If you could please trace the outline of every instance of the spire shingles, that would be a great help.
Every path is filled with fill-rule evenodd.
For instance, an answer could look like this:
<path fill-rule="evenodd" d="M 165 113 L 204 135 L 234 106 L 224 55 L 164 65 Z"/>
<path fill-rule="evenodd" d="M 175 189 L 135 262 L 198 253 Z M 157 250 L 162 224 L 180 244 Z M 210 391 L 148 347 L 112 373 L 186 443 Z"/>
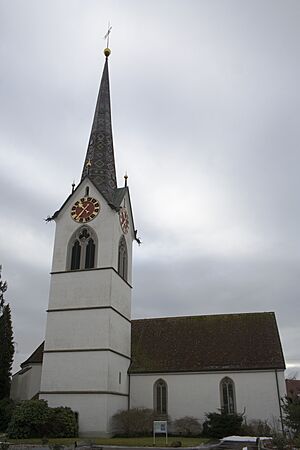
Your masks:
<path fill-rule="evenodd" d="M 87 174 L 109 203 L 113 201 L 113 196 L 117 186 L 113 144 L 111 117 L 110 96 L 108 66 L 108 57 L 106 57 L 95 112 L 87 153 L 82 174 L 82 180 Z"/>

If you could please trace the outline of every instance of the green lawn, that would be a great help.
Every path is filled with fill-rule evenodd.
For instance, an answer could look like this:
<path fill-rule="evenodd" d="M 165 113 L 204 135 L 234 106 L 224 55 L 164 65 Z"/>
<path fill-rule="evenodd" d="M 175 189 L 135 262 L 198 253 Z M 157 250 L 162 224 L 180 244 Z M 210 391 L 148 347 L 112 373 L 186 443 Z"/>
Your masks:
<path fill-rule="evenodd" d="M 55 445 L 53 444 L 68 446 L 73 445 L 76 440 L 78 445 L 87 444 L 108 445 L 131 446 L 145 446 L 153 447 L 153 437 L 140 437 L 138 438 L 101 438 L 83 439 L 79 438 L 53 439 L 49 439 L 47 445 Z M 200 438 L 193 438 L 177 437 L 171 436 L 173 437 L 168 437 L 168 446 L 175 441 L 179 441 L 182 443 L 182 447 L 192 447 L 207 443 L 210 439 Z M 42 444 L 42 439 L 10 439 L 8 442 L 18 444 Z M 166 446 L 164 437 L 156 437 L 156 446 L 159 447 Z"/>

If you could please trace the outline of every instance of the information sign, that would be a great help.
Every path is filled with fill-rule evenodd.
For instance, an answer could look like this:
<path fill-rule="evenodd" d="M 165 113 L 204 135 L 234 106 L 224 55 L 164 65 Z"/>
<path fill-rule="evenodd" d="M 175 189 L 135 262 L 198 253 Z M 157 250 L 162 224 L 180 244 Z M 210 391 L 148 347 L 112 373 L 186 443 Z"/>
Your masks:
<path fill-rule="evenodd" d="M 153 443 L 155 446 L 155 440 L 156 434 L 165 434 L 166 440 L 166 445 L 168 441 L 167 422 L 168 421 L 154 421 L 153 424 Z"/>

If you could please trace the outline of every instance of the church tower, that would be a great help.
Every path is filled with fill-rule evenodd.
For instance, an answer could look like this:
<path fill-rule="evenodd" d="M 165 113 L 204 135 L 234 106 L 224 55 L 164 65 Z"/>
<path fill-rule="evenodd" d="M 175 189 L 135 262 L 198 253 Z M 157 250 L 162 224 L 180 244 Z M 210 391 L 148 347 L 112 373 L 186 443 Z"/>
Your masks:
<path fill-rule="evenodd" d="M 110 433 L 110 418 L 117 411 L 128 407 L 129 393 L 128 370 L 131 354 L 131 290 L 132 268 L 132 241 L 136 239 L 127 180 L 122 188 L 117 187 L 111 120 L 109 77 L 108 66 L 109 49 L 105 49 L 105 62 L 81 181 L 61 207 L 53 216 L 56 226 L 44 352 L 41 383 L 40 398 L 47 400 L 50 406 L 68 406 L 78 413 L 80 435 L 104 435 Z"/>

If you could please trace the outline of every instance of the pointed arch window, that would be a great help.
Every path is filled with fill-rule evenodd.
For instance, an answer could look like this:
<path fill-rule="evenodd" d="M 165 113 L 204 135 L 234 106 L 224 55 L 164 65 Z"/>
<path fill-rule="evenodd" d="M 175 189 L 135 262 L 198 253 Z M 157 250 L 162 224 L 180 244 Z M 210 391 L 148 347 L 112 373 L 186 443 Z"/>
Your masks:
<path fill-rule="evenodd" d="M 167 406 L 168 400 L 167 385 L 165 381 L 161 379 L 160 379 L 155 382 L 154 387 L 154 409 L 158 414 L 162 415 L 166 415 L 167 413 Z"/>
<path fill-rule="evenodd" d="M 92 268 L 94 267 L 95 259 L 95 244 L 93 239 L 91 238 L 90 238 L 87 243 L 86 247 L 85 262 L 85 269 Z"/>
<path fill-rule="evenodd" d="M 124 236 L 123 234 L 119 241 L 118 256 L 118 272 L 122 278 L 126 280 L 127 282 L 128 270 L 128 255 L 126 241 Z"/>
<path fill-rule="evenodd" d="M 226 414 L 232 414 L 236 412 L 235 391 L 234 383 L 233 380 L 228 377 L 226 377 L 221 380 L 220 387 L 221 403 L 221 407 L 222 411 Z"/>
<path fill-rule="evenodd" d="M 79 269 L 80 267 L 81 251 L 81 247 L 80 243 L 78 239 L 76 239 L 74 243 L 73 242 L 71 257 L 71 265 L 70 269 L 73 270 Z"/>
<path fill-rule="evenodd" d="M 67 269 L 71 270 L 90 269 L 96 267 L 96 258 L 97 238 L 95 232 L 91 228 L 87 226 L 83 226 L 76 231 L 71 238 L 69 243 L 68 252 L 68 256 Z"/>

